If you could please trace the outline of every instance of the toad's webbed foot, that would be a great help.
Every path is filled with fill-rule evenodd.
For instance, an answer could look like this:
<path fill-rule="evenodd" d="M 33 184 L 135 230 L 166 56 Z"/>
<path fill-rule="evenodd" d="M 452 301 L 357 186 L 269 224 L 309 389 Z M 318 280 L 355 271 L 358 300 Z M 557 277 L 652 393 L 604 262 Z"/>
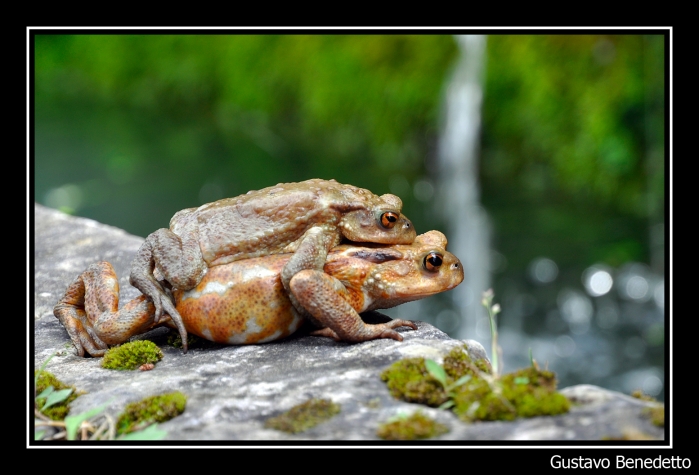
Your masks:
<path fill-rule="evenodd" d="M 396 319 L 385 323 L 377 324 L 365 324 L 368 330 L 364 335 L 366 338 L 360 341 L 365 341 L 375 339 L 381 339 L 388 338 L 403 342 L 403 336 L 394 330 L 395 328 L 404 327 L 411 327 L 414 331 L 418 329 L 417 325 L 413 322 L 400 319 Z M 320 336 L 332 338 L 337 341 L 342 341 L 335 331 L 327 327 L 309 333 L 314 336 Z"/>
<path fill-rule="evenodd" d="M 87 320 L 84 309 L 69 303 L 70 299 L 67 295 L 65 298 L 54 307 L 54 314 L 65 328 L 69 335 L 73 344 L 77 351 L 78 356 L 84 356 L 86 350 L 92 356 L 103 356 L 109 347 L 106 343 L 102 342 L 94 333 L 90 327 L 85 325 Z"/>
<path fill-rule="evenodd" d="M 119 287 L 117 277 L 111 264 L 107 262 L 100 262 L 90 266 L 69 285 L 64 295 L 54 307 L 54 314 L 65 328 L 77 350 L 79 356 L 84 356 L 85 351 L 93 356 L 102 356 L 110 346 L 125 342 L 132 336 L 143 332 L 154 326 L 154 305 L 143 295 L 129 302 L 119 311 Z"/>

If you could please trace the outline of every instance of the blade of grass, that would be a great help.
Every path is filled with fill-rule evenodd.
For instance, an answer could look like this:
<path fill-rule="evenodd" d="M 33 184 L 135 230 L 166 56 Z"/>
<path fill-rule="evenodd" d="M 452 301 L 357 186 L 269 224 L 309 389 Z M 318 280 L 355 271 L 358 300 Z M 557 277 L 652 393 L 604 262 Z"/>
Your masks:
<path fill-rule="evenodd" d="M 44 405 L 41 410 L 42 412 L 53 405 L 59 403 L 63 401 L 69 397 L 73 390 L 72 388 L 63 389 L 58 391 L 53 391 L 46 397 L 46 401 Z"/>
<path fill-rule="evenodd" d="M 74 416 L 69 416 L 65 418 L 66 431 L 67 435 L 67 440 L 74 440 L 78 430 L 83 422 L 98 414 L 104 410 L 108 405 L 111 401 L 104 404 Z"/>
<path fill-rule="evenodd" d="M 142 430 L 129 433 L 125 434 L 118 438 L 118 440 L 161 440 L 167 435 L 166 431 L 159 428 L 157 423 L 155 423 Z"/>
<path fill-rule="evenodd" d="M 440 382 L 445 389 L 447 385 L 447 376 L 445 370 L 438 363 L 433 360 L 429 359 L 425 359 L 425 366 L 428 372 L 436 379 Z"/>

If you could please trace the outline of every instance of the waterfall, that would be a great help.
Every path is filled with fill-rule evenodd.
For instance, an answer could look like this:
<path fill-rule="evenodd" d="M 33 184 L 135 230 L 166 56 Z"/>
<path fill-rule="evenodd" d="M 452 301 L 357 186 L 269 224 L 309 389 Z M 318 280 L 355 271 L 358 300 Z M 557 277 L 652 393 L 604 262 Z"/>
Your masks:
<path fill-rule="evenodd" d="M 458 256 L 464 266 L 465 278 L 462 284 L 452 291 L 455 309 L 461 315 L 461 324 L 455 337 L 461 339 L 476 339 L 476 323 L 487 315 L 480 302 L 482 293 L 490 287 L 490 226 L 486 212 L 480 205 L 480 192 L 478 180 L 478 160 L 486 44 L 486 38 L 482 35 L 457 35 L 456 40 L 460 50 L 460 55 L 448 83 L 445 96 L 444 115 L 439 144 L 437 179 L 438 186 L 436 203 L 440 214 L 443 218 L 448 242 L 448 250 Z"/>

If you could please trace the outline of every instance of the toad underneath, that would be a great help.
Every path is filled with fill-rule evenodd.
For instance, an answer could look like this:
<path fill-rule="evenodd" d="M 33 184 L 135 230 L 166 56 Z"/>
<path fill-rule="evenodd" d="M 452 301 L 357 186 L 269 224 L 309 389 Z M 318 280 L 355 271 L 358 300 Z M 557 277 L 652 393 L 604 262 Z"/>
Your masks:
<path fill-rule="evenodd" d="M 303 269 L 290 278 L 289 288 L 304 310 L 300 311 L 293 305 L 282 281 L 283 270 L 294 255 L 287 253 L 245 259 L 210 268 L 195 289 L 173 291 L 175 304 L 187 331 L 212 341 L 231 344 L 263 343 L 283 338 L 293 333 L 307 318 L 319 328 L 313 334 L 351 343 L 381 338 L 390 338 L 401 341 L 402 337 L 395 329 L 402 326 L 418 329 L 414 322 L 399 319 L 372 325 L 364 323 L 358 312 L 393 307 L 402 303 L 427 297 L 456 287 L 464 279 L 463 268 L 458 258 L 446 250 L 447 238 L 439 231 L 431 231 L 419 236 L 409 245 L 372 245 L 344 244 L 336 247 L 328 254 L 323 273 Z M 156 321 L 154 304 L 145 296 L 140 296 L 118 309 L 119 290 L 118 281 L 111 265 L 105 261 L 91 266 L 74 281 L 54 309 L 54 313 L 65 326 L 80 356 L 86 351 L 93 356 L 102 356 L 108 347 L 121 343 L 160 324 L 177 327 L 167 315 Z M 319 287 L 332 288 L 331 292 L 317 292 Z M 71 326 L 65 325 L 65 321 L 74 322 Z"/>

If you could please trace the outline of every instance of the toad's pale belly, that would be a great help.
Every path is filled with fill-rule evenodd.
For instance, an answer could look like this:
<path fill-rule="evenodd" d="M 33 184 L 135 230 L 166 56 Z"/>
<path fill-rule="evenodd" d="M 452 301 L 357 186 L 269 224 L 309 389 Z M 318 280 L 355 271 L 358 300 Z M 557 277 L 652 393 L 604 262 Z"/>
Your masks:
<path fill-rule="evenodd" d="M 260 259 L 249 259 L 225 265 L 211 267 L 200 283 L 192 290 L 175 292 L 176 307 L 182 317 L 187 331 L 209 340 L 226 344 L 248 344 L 269 342 L 289 336 L 299 328 L 305 320 L 294 309 L 281 282 L 280 275 L 281 269 L 288 260 L 288 256 L 266 256 L 263 265 L 259 264 Z"/>

